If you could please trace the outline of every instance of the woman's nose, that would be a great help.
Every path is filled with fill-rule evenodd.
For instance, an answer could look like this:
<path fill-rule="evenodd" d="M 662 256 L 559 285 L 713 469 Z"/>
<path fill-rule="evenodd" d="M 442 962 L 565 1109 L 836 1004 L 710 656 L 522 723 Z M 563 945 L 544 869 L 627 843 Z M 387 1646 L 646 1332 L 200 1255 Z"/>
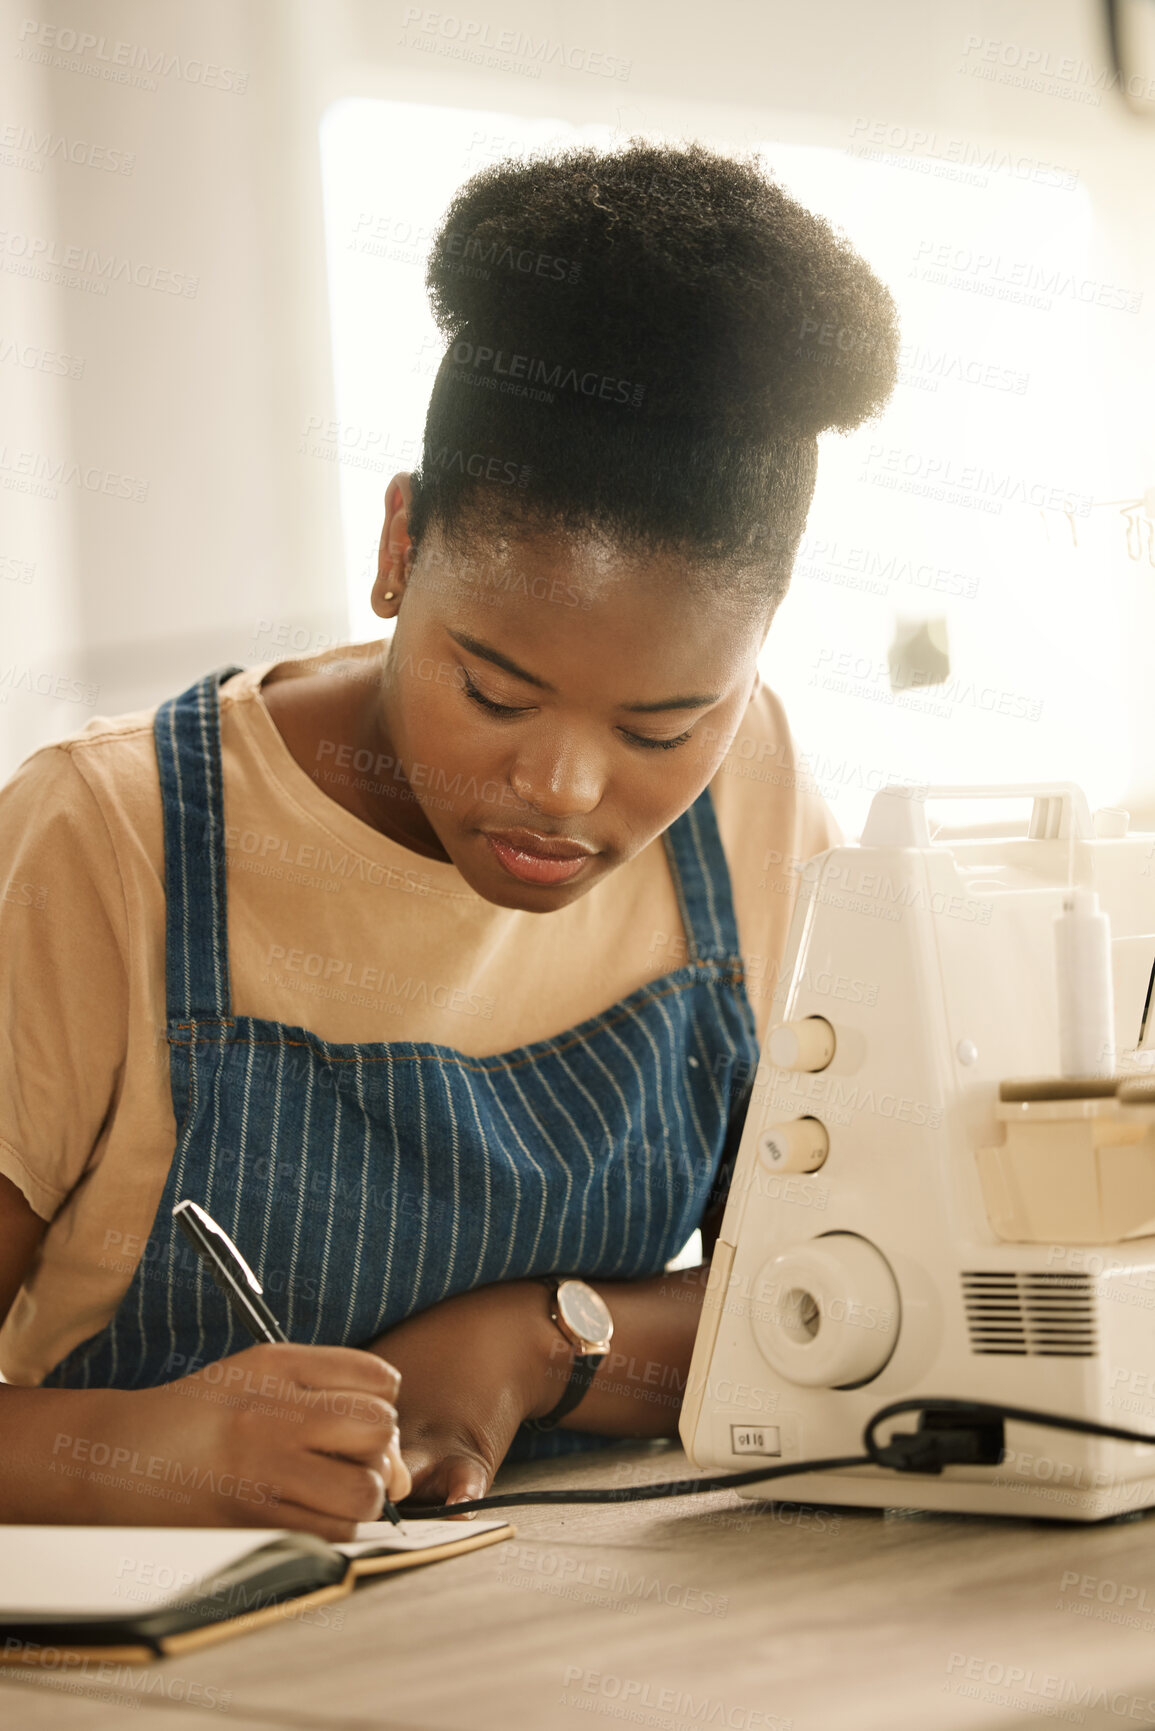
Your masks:
<path fill-rule="evenodd" d="M 517 797 L 543 815 L 558 818 L 588 814 L 600 804 L 604 789 L 604 772 L 595 754 L 578 749 L 556 746 L 529 754 L 520 753 L 510 770 L 509 783 Z"/>

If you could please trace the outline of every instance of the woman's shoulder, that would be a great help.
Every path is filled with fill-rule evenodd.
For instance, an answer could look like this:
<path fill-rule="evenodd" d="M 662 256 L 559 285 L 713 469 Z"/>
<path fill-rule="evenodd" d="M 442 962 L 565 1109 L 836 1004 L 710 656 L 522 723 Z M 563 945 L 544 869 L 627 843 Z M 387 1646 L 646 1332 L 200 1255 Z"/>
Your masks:
<path fill-rule="evenodd" d="M 85 930 L 85 942 L 95 943 L 95 929 L 114 933 L 116 948 L 127 942 L 126 911 L 133 899 L 128 886 L 143 879 L 154 881 L 163 874 L 163 836 L 158 772 L 152 742 L 152 713 L 134 712 L 114 717 L 93 717 L 85 727 L 30 754 L 0 789 L 0 878 L 7 886 L 3 900 L 44 909 L 54 931 Z"/>
<path fill-rule="evenodd" d="M 114 716 L 96 715 L 78 729 L 35 750 L 24 759 L 0 789 L 0 795 L 7 804 L 26 803 L 32 810 L 46 801 L 56 810 L 88 805 L 88 796 L 98 797 L 110 787 L 123 789 L 141 783 L 155 788 L 158 781 L 153 743 L 154 710 L 135 710 Z"/>

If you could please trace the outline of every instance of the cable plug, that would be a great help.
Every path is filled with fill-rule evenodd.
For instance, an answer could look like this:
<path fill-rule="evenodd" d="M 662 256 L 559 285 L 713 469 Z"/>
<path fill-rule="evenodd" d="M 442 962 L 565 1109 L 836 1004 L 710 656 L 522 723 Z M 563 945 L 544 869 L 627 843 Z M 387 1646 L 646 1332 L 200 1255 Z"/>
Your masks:
<path fill-rule="evenodd" d="M 896 1432 L 885 1445 L 877 1442 L 873 1434 L 876 1424 L 886 1415 L 878 1413 L 867 1430 L 866 1445 L 873 1463 L 893 1471 L 938 1474 L 948 1465 L 997 1465 L 1002 1461 L 1005 1445 L 1004 1423 L 988 1408 L 961 1402 L 943 1403 L 939 1405 L 926 1405 L 919 1411 L 919 1428 L 913 1432 Z M 912 1410 L 918 1403 L 899 1403 L 901 1409 Z"/>

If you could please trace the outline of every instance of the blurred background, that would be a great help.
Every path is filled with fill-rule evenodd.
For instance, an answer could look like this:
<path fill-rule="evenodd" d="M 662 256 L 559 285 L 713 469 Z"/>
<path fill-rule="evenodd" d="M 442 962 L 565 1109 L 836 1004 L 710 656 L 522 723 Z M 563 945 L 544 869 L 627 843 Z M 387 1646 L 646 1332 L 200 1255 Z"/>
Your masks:
<path fill-rule="evenodd" d="M 1093 806 L 1126 806 L 1136 824 L 1155 829 L 1155 6 L 1148 0 L 807 1 L 463 2 L 454 14 L 386 0 L 103 0 L 101 5 L 25 0 L 0 12 L 0 510 L 0 773 L 96 716 L 150 706 L 220 664 L 266 662 L 380 634 L 367 602 L 388 478 L 414 465 L 441 344 L 424 298 L 424 252 L 451 194 L 473 171 L 514 151 L 643 135 L 758 153 L 766 171 L 846 233 L 898 299 L 904 342 L 900 384 L 883 418 L 849 436 L 825 434 L 807 535 L 764 657 L 763 675 L 783 697 L 804 765 L 852 836 L 883 782 L 1081 782 Z"/>

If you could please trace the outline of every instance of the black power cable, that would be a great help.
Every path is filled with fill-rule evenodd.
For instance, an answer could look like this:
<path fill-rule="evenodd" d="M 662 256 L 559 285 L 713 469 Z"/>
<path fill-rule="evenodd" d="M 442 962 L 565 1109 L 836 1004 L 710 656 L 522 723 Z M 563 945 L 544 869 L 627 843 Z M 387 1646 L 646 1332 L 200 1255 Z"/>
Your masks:
<path fill-rule="evenodd" d="M 739 1472 L 668 1481 L 643 1486 L 553 1490 L 506 1493 L 438 1507 L 400 1507 L 405 1519 L 420 1520 L 529 1504 L 598 1504 L 661 1499 L 738 1488 L 807 1473 L 828 1472 L 873 1465 L 890 1471 L 938 1474 L 947 1465 L 999 1465 L 1003 1455 L 1003 1425 L 1010 1421 L 1155 1447 L 1155 1435 L 1027 1408 L 942 1397 L 917 1397 L 888 1404 L 873 1415 L 864 1429 L 864 1454 L 811 1460 Z M 895 1433 L 886 1444 L 878 1442 L 876 1432 L 887 1420 L 908 1413 L 920 1413 L 922 1422 L 916 1431 Z"/>
<path fill-rule="evenodd" d="M 869 1455 L 839 1457 L 767 1468 L 630 1487 L 554 1490 L 504 1494 L 435 1507 L 409 1508 L 405 1503 L 397 1506 L 405 1519 L 441 1518 L 447 1515 L 527 1504 L 611 1503 L 638 1500 L 652 1500 L 733 1488 L 797 1474 L 804 1471 L 826 1471 L 871 1464 Z"/>

